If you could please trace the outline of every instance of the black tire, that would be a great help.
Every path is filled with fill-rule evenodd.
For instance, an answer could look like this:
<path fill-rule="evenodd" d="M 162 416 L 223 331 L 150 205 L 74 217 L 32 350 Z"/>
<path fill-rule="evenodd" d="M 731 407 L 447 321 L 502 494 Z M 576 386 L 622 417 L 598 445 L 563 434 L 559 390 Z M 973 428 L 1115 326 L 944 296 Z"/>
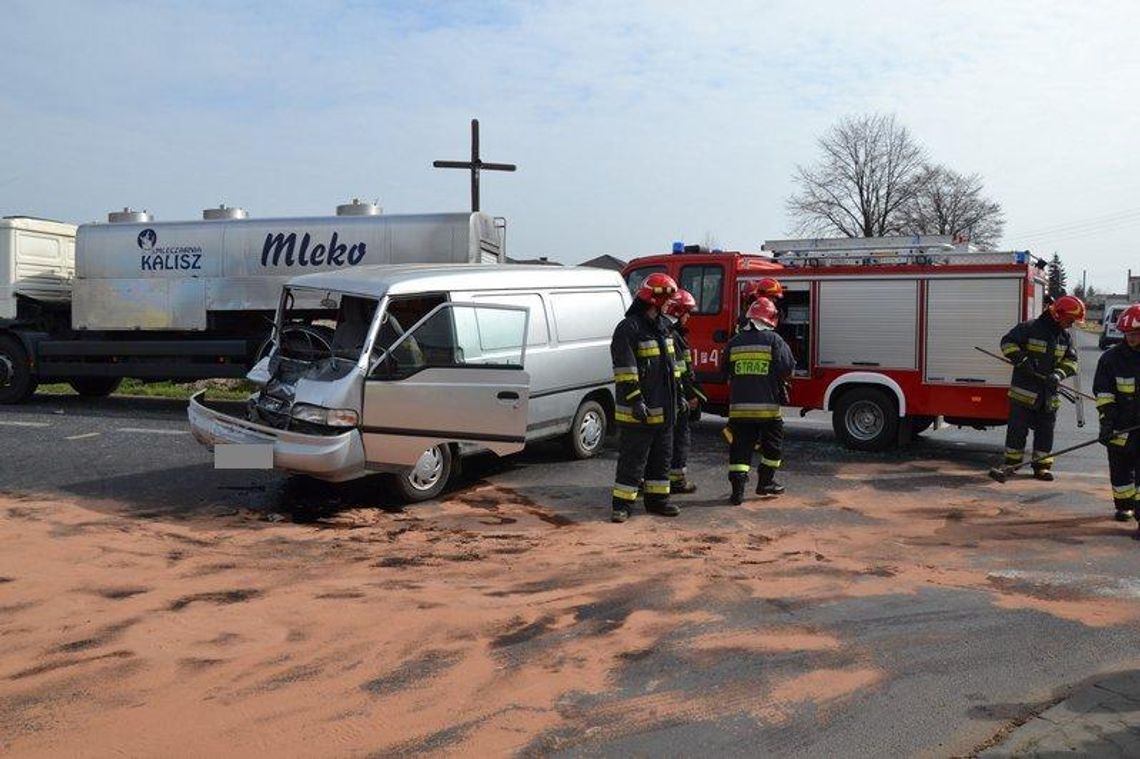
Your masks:
<path fill-rule="evenodd" d="M 1103 351 L 1109 347 L 1107 341 L 1103 336 L 1098 339 L 1098 348 Z"/>
<path fill-rule="evenodd" d="M 16 338 L 9 336 L 0 336 L 0 404 L 14 404 L 23 402 L 32 396 L 38 386 L 38 381 L 32 373 L 27 354 L 22 345 Z"/>
<path fill-rule="evenodd" d="M 884 451 L 894 446 L 897 442 L 899 419 L 895 401 L 887 392 L 871 387 L 858 387 L 844 393 L 835 405 L 832 418 L 834 432 L 845 447 L 863 451 Z"/>
<path fill-rule="evenodd" d="M 608 430 L 607 414 L 601 404 L 593 400 L 585 400 L 580 405 L 573 419 L 571 427 L 566 436 L 566 445 L 572 456 L 577 459 L 588 459 L 596 456 L 603 446 Z"/>
<path fill-rule="evenodd" d="M 443 492 L 451 478 L 454 470 L 454 457 L 450 445 L 440 444 L 425 451 L 420 463 L 406 471 L 391 476 L 393 486 L 400 498 L 409 503 L 419 502 L 433 499 Z"/>
<path fill-rule="evenodd" d="M 123 379 L 116 377 L 83 377 L 73 379 L 69 381 L 70 386 L 81 396 L 95 398 L 107 397 L 117 390 Z"/>

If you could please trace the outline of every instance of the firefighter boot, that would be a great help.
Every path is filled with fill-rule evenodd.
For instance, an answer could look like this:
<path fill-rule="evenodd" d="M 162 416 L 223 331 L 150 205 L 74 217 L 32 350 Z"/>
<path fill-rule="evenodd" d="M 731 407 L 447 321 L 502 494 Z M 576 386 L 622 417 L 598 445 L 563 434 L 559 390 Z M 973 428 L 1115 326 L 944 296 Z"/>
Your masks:
<path fill-rule="evenodd" d="M 696 492 L 697 488 L 695 484 L 688 481 L 685 472 L 670 473 L 670 490 L 671 494 L 690 494 Z"/>
<path fill-rule="evenodd" d="M 1125 506 L 1117 505 L 1115 511 L 1114 519 L 1119 522 L 1128 522 L 1136 515 L 1133 507 L 1129 506 Z"/>
<path fill-rule="evenodd" d="M 647 496 L 645 506 L 648 513 L 669 517 L 677 517 L 680 513 L 680 509 L 675 505 L 668 502 L 667 498 L 659 496 L 655 497 L 651 496 Z"/>
<path fill-rule="evenodd" d="M 616 523 L 624 523 L 629 519 L 630 513 L 626 507 L 622 506 L 620 507 L 615 505 L 612 509 L 611 514 L 611 522 Z"/>
<path fill-rule="evenodd" d="M 1044 467 L 1033 467 L 1033 474 L 1035 479 L 1048 482 L 1052 482 L 1055 478 L 1050 468 Z"/>
<path fill-rule="evenodd" d="M 730 475 L 731 490 L 730 502 L 734 505 L 738 505 L 742 503 L 744 499 L 745 488 L 747 480 L 747 475 L 736 473 Z"/>
<path fill-rule="evenodd" d="M 764 496 L 777 496 L 783 494 L 785 491 L 785 487 L 776 481 L 773 480 L 766 484 L 757 483 L 756 494 Z"/>

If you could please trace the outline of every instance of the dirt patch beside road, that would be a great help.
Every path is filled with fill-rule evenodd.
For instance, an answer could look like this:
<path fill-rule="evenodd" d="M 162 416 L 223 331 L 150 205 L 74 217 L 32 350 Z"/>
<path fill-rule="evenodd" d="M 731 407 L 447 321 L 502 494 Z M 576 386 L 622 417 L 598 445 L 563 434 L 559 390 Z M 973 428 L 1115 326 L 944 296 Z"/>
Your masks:
<path fill-rule="evenodd" d="M 1013 575 L 999 558 L 1015 551 L 1022 563 L 1135 549 L 1111 520 L 1052 510 L 1043 515 L 1008 499 L 949 489 L 940 501 L 917 503 L 901 481 L 897 490 L 864 487 L 724 508 L 732 527 L 714 530 L 697 518 L 659 519 L 638 514 L 626 526 L 574 519 L 509 490 L 485 485 L 403 513 L 354 508 L 316 525 L 268 524 L 255 512 L 181 522 L 119 516 L 111 503 L 60 501 L 10 493 L 0 497 L 0 741 L 18 754 L 59 756 L 107 746 L 130 755 L 180 754 L 191 744 L 197 753 L 274 755 L 546 752 L 639 733 L 654 726 L 737 717 L 778 725 L 807 708 L 820 720 L 891 679 L 889 658 L 849 640 L 842 629 L 820 629 L 798 621 L 797 609 L 851 598 L 913 594 L 935 586 L 982 593 L 1004 608 L 1031 609 L 1096 627 L 1136 621 L 1139 611 L 1132 589 L 1107 583 L 1094 587 L 1045 573 Z M 812 512 L 824 518 L 792 521 L 784 516 Z M 634 681 L 630 673 L 661 673 Z M 717 688 L 700 679 L 716 674 Z"/>

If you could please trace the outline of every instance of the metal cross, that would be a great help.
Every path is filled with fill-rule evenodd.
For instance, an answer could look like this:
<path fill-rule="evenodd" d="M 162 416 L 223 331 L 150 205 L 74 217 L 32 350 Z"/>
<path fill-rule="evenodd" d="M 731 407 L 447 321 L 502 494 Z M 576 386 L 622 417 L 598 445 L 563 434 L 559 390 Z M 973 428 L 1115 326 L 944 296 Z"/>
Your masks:
<path fill-rule="evenodd" d="M 472 212 L 480 211 L 479 176 L 480 170 L 516 171 L 517 166 L 512 164 L 482 162 L 479 155 L 479 123 L 477 119 L 471 119 L 471 158 L 470 162 L 435 160 L 432 165 L 437 168 L 456 168 L 469 169 L 471 173 L 471 192 Z"/>

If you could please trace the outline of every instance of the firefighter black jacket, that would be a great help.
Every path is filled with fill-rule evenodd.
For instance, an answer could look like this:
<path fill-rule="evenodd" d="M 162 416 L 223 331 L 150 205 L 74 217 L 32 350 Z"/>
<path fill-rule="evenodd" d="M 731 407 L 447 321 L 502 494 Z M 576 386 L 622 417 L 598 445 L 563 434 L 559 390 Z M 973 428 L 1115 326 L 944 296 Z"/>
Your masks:
<path fill-rule="evenodd" d="M 1071 336 L 1048 314 L 1043 314 L 1035 319 L 1023 322 L 1013 327 L 1001 340 L 1001 353 L 1014 364 L 1009 395 L 1011 401 L 1032 409 L 1055 411 L 1061 404 L 1055 388 L 1046 379 L 1055 371 L 1060 371 L 1064 377 L 1075 376 L 1079 370 L 1078 360 Z M 1029 361 L 1016 367 L 1027 356 Z"/>
<path fill-rule="evenodd" d="M 1140 423 L 1140 411 L 1137 407 L 1136 393 L 1137 381 L 1140 376 L 1140 352 L 1131 348 L 1125 343 L 1121 343 L 1105 351 L 1100 357 L 1095 374 L 1093 386 L 1098 412 L 1102 418 L 1110 419 L 1116 429 L 1122 429 Z"/>
<path fill-rule="evenodd" d="M 729 340 L 725 350 L 729 380 L 729 419 L 766 420 L 779 418 L 783 383 L 794 370 L 794 359 L 788 344 L 773 330 L 759 330 L 750 326 Z"/>
<path fill-rule="evenodd" d="M 615 329 L 611 343 L 611 349 L 616 395 L 615 419 L 619 425 L 672 425 L 676 418 L 678 398 L 674 347 L 670 325 L 661 315 L 651 319 L 636 301 Z M 646 404 L 649 414 L 647 422 L 641 422 L 632 415 L 632 406 L 640 399 Z"/>

